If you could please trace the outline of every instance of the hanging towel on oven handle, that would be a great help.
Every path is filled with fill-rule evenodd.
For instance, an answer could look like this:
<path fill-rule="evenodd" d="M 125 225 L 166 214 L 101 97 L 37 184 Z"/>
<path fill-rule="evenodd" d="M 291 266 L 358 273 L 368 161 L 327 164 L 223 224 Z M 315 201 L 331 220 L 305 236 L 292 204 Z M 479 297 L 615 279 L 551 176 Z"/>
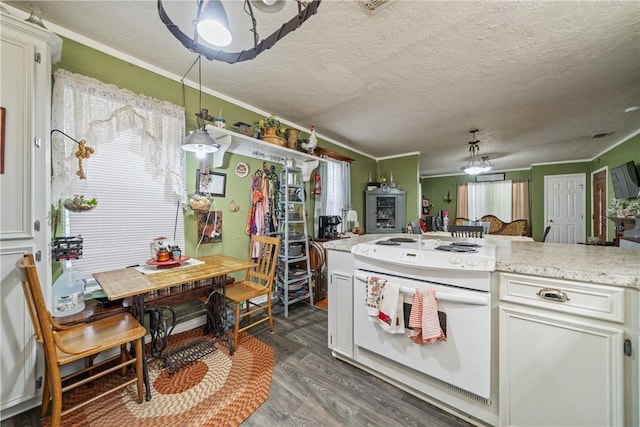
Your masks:
<path fill-rule="evenodd" d="M 393 334 L 403 334 L 405 330 L 403 308 L 403 299 L 400 293 L 400 286 L 396 284 L 387 282 L 382 290 L 379 312 L 378 316 L 379 324 L 386 332 Z"/>
<path fill-rule="evenodd" d="M 387 281 L 374 276 L 368 276 L 366 284 L 366 291 L 365 304 L 367 313 L 369 317 L 369 320 L 373 322 L 377 321 L 379 310 L 380 299 L 382 291 Z"/>
<path fill-rule="evenodd" d="M 414 333 L 409 337 L 412 342 L 422 345 L 427 344 L 432 344 L 438 341 L 445 341 L 447 340 L 440 324 L 437 307 L 437 302 L 435 292 L 431 289 L 423 290 L 417 288 L 413 298 L 412 307 L 408 326 L 414 329 Z"/>

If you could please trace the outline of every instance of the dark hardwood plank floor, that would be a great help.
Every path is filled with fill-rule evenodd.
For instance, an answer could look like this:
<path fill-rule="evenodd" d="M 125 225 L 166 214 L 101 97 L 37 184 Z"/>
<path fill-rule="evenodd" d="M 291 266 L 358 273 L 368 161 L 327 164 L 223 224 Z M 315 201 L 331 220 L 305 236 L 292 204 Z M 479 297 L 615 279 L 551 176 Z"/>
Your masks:
<path fill-rule="evenodd" d="M 274 348 L 275 359 L 272 383 L 268 400 L 241 425 L 248 427 L 281 426 L 351 426 L 410 426 L 459 427 L 471 425 L 357 368 L 333 358 L 327 346 L 327 312 L 321 308 L 302 305 L 290 307 L 288 319 L 284 319 L 281 304 L 274 304 L 275 333 L 271 334 L 266 324 L 250 329 L 251 333 Z M 2 422 L 0 427 L 35 427 L 40 425 L 39 407 Z"/>

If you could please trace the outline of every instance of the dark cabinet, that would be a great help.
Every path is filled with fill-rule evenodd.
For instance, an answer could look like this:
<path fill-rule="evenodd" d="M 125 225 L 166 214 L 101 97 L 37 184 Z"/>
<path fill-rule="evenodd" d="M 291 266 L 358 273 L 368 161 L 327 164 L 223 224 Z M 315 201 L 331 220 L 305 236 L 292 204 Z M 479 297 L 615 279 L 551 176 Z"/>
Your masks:
<path fill-rule="evenodd" d="M 382 186 L 381 188 L 377 188 L 370 190 L 365 193 L 366 201 L 366 233 L 400 233 L 406 225 L 406 192 L 399 189 Z"/>

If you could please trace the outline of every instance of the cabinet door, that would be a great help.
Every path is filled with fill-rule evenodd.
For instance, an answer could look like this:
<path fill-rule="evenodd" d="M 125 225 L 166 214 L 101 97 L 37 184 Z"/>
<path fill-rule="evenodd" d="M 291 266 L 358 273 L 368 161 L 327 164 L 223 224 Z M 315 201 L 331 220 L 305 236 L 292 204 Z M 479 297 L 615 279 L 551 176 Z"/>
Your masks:
<path fill-rule="evenodd" d="M 326 250 L 327 255 L 328 295 L 329 302 L 328 307 L 328 347 L 334 351 L 352 358 L 353 354 L 353 282 L 352 278 L 354 269 L 353 262 L 353 257 L 352 253 L 335 250 Z"/>
<path fill-rule="evenodd" d="M 15 273 L 15 262 L 25 253 L 33 253 L 36 258 L 39 278 L 47 301 L 51 299 L 51 262 L 48 251 L 51 238 L 49 218 L 50 198 L 49 188 L 50 170 L 49 124 L 50 120 L 51 69 L 49 40 L 52 35 L 46 30 L 17 18 L 2 13 L 0 27 L 1 43 L 0 52 L 1 58 L 0 105 L 6 108 L 4 129 L 5 135 L 4 173 L 0 175 L 0 192 L 2 199 L 0 206 L 1 285 L 0 316 L 2 363 L 0 367 L 0 406 L 3 418 L 11 416 L 37 404 L 40 390 L 36 388 L 36 379 L 41 379 L 44 366 L 33 337 L 33 331 L 20 282 Z"/>
<path fill-rule="evenodd" d="M 504 305 L 499 308 L 500 316 L 500 413 L 502 426 L 616 426 L 624 424 L 623 406 L 623 329 L 603 322 L 591 322 L 583 318 L 553 314 L 538 310 Z"/>
<path fill-rule="evenodd" d="M 380 190 L 373 190 L 366 193 L 366 233 L 394 233 L 401 232 L 402 228 L 406 226 L 405 219 L 405 193 L 396 189 L 390 189 L 386 191 Z"/>
<path fill-rule="evenodd" d="M 330 348 L 335 351 L 350 357 L 353 357 L 353 318 L 352 314 L 353 300 L 353 286 L 352 275 L 348 275 L 339 273 L 331 273 L 328 292 L 330 313 L 328 326 L 329 330 L 328 343 Z"/>

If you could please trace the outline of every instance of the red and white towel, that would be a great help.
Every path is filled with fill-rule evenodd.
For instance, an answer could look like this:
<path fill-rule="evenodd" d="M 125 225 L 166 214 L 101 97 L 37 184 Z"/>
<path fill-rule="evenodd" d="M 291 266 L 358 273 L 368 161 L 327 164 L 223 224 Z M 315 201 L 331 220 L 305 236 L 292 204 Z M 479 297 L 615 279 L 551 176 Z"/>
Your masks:
<path fill-rule="evenodd" d="M 437 301 L 435 296 L 435 292 L 431 289 L 425 290 L 416 289 L 411 310 L 409 322 L 409 326 L 414 329 L 414 333 L 409 337 L 414 343 L 422 345 L 434 343 L 438 341 L 446 341 L 446 337 L 443 332 L 438 318 Z"/>
<path fill-rule="evenodd" d="M 386 332 L 393 334 L 401 334 L 405 332 L 403 308 L 403 299 L 400 293 L 400 286 L 393 283 L 386 283 L 382 291 L 380 302 L 378 318 L 379 324 Z"/>
<path fill-rule="evenodd" d="M 377 321 L 379 310 L 380 300 L 382 293 L 382 291 L 386 283 L 386 280 L 371 276 L 367 277 L 366 290 L 366 295 L 365 304 L 369 320 L 373 322 Z"/>

